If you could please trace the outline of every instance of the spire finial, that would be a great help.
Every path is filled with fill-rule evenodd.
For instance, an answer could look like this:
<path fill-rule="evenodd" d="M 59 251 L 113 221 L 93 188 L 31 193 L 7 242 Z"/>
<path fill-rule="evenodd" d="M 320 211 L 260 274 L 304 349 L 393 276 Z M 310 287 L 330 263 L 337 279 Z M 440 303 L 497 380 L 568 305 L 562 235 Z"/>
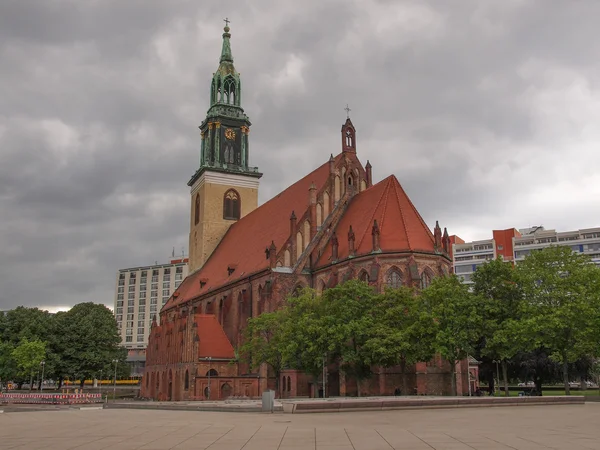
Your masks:
<path fill-rule="evenodd" d="M 348 105 L 348 103 L 344 109 L 346 111 L 347 115 L 347 119 L 349 119 L 349 114 L 351 110 Z"/>
<path fill-rule="evenodd" d="M 224 28 L 224 32 L 222 36 L 223 38 L 222 52 L 221 54 L 220 63 L 227 62 L 233 62 L 233 59 L 229 40 L 231 36 L 229 32 L 230 30 L 228 23 L 231 21 L 227 18 L 223 19 L 226 24 Z"/>

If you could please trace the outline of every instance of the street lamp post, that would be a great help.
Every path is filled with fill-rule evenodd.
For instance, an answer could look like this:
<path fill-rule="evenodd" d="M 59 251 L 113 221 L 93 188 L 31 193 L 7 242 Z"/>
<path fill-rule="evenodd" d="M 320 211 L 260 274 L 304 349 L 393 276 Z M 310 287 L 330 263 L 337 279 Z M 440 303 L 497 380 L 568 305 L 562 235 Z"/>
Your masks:
<path fill-rule="evenodd" d="M 322 373 L 323 379 L 323 398 L 326 398 L 326 355 L 324 355 L 323 360 L 323 375 Z"/>
<path fill-rule="evenodd" d="M 40 365 L 42 366 L 42 373 L 41 378 L 40 391 L 43 391 L 44 376 L 45 362 L 46 361 L 41 361 Z"/>
<path fill-rule="evenodd" d="M 102 398 L 102 383 L 103 377 L 102 372 L 104 371 L 100 370 L 100 374 L 99 387 L 100 398 Z"/>
<path fill-rule="evenodd" d="M 116 399 L 116 382 L 117 370 L 118 360 L 116 359 L 112 360 L 112 361 L 115 365 L 114 379 L 113 390 L 113 401 L 117 400 Z"/>

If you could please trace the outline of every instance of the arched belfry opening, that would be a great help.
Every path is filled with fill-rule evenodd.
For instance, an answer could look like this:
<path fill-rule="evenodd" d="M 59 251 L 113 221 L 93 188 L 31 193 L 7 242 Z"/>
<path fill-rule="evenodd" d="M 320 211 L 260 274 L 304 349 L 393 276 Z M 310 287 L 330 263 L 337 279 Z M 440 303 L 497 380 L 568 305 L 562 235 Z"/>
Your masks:
<path fill-rule="evenodd" d="M 356 131 L 349 117 L 347 119 L 342 128 L 342 150 L 345 152 L 356 152 Z"/>

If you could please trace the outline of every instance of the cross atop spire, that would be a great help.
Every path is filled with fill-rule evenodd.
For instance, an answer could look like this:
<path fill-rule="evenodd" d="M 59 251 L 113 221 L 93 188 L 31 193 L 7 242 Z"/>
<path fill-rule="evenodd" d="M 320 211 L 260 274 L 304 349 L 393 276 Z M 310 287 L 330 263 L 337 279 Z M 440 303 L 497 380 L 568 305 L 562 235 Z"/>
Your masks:
<path fill-rule="evenodd" d="M 351 110 L 348 105 L 348 103 L 344 109 L 345 110 L 347 114 L 347 118 L 349 118 L 349 114 Z"/>
<path fill-rule="evenodd" d="M 228 27 L 228 25 L 230 22 L 230 21 L 227 17 L 224 19 L 222 20 L 226 23 L 226 27 Z"/>

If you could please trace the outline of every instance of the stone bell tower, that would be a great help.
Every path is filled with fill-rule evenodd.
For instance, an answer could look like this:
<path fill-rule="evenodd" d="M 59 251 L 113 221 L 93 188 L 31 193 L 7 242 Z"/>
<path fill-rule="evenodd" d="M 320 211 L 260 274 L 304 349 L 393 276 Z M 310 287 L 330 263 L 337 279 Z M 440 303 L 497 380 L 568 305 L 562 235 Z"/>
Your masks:
<path fill-rule="evenodd" d="M 249 166 L 249 132 L 251 124 L 241 105 L 242 93 L 240 75 L 234 68 L 230 42 L 230 29 L 226 19 L 219 67 L 213 75 L 210 91 L 210 105 L 206 117 L 199 127 L 201 132 L 201 146 L 199 167 L 188 183 L 191 189 L 191 205 L 189 247 L 189 269 L 191 273 L 202 267 L 230 226 L 242 217 L 254 210 L 258 205 L 258 192 L 259 180 L 262 175 L 257 168 Z"/>

